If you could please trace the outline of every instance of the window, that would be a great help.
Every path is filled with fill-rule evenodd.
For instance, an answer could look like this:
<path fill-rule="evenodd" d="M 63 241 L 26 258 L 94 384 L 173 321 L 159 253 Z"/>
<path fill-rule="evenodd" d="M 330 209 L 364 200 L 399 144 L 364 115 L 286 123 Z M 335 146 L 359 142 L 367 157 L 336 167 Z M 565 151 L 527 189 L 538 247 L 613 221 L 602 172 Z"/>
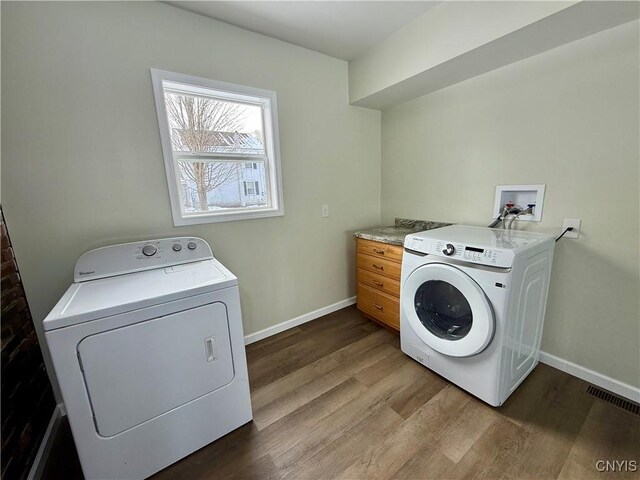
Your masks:
<path fill-rule="evenodd" d="M 283 207 L 278 141 L 276 92 L 235 85 L 153 69 L 151 71 L 173 217 L 175 226 L 283 215 Z"/>

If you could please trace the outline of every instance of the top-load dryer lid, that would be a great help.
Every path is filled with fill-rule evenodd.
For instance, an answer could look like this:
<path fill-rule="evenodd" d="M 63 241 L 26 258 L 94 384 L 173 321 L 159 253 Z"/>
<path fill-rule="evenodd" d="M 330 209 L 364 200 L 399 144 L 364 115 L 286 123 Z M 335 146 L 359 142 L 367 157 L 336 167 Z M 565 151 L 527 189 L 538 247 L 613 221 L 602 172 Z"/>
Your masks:
<path fill-rule="evenodd" d="M 207 246 L 198 245 L 193 249 L 189 249 L 187 239 L 163 239 L 150 242 L 139 242 L 114 246 L 114 252 L 100 252 L 101 260 L 94 264 L 98 279 L 86 281 L 76 281 L 66 292 L 43 322 L 44 330 L 48 331 L 156 305 L 237 285 L 237 278 L 218 261 L 212 257 L 210 249 L 204 240 L 197 239 Z M 135 252 L 128 259 L 113 263 L 118 272 L 108 276 L 100 275 L 102 260 L 111 259 L 113 253 L 126 255 L 130 252 Z M 149 244 L 155 245 L 156 252 L 146 258 L 142 258 L 136 254 Z M 185 252 L 171 247 L 180 241 L 184 244 Z M 84 258 L 86 266 L 87 255 L 102 249 L 98 249 L 82 256 L 78 263 Z M 194 261 L 195 253 L 201 247 L 199 257 Z"/>

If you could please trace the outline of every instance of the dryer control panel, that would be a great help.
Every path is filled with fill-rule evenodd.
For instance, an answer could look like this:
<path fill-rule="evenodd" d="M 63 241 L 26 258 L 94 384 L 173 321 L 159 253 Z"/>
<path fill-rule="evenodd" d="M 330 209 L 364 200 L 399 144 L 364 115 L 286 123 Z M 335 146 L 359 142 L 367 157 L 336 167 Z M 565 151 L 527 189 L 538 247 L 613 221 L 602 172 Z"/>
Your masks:
<path fill-rule="evenodd" d="M 80 282 L 130 273 L 206 260 L 213 258 L 211 248 L 205 240 L 195 237 L 174 237 L 121 244 L 95 249 L 85 253 L 77 261 L 74 272 L 74 282 Z"/>
<path fill-rule="evenodd" d="M 513 251 L 490 248 L 484 248 L 453 241 L 449 242 L 445 240 L 428 239 L 413 235 L 408 235 L 405 239 L 404 245 L 406 249 L 422 253 L 444 257 L 453 258 L 460 261 L 502 268 L 509 268 L 513 265 L 514 255 Z"/>

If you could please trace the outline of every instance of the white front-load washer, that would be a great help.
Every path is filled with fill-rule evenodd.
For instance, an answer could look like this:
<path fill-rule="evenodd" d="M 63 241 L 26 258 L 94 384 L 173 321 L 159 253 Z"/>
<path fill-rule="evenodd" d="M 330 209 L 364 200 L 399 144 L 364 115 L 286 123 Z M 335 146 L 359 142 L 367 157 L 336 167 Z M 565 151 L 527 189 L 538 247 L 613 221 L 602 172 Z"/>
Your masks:
<path fill-rule="evenodd" d="M 546 234 L 455 225 L 408 235 L 405 239 L 401 277 L 400 328 L 402 351 L 435 372 L 493 406 L 501 405 L 538 363 L 539 352 L 554 250 L 554 238 Z"/>
<path fill-rule="evenodd" d="M 93 250 L 80 257 L 75 268 L 74 282 L 44 321 L 45 333 L 83 471 L 86 479 L 137 479 L 147 477 L 250 421 L 252 416 L 237 278 L 214 258 L 208 244 L 203 239 L 181 237 L 123 244 Z"/>

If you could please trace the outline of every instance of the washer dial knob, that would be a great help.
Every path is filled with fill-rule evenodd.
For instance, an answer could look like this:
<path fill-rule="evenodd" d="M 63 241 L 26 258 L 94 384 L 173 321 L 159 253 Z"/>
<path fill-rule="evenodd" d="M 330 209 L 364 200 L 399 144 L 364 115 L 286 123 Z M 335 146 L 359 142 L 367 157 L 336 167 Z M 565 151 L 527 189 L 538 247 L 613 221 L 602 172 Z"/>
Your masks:
<path fill-rule="evenodd" d="M 189 250 L 195 250 L 197 246 L 196 242 L 195 241 L 192 241 L 188 242 L 187 246 Z"/>
<path fill-rule="evenodd" d="M 182 250 L 182 245 L 179 243 L 174 243 L 172 247 L 173 251 L 178 252 Z"/>
<path fill-rule="evenodd" d="M 446 256 L 450 256 L 454 254 L 455 252 L 455 248 L 453 244 L 447 243 L 445 247 L 442 251 Z"/>
<path fill-rule="evenodd" d="M 155 255 L 157 252 L 157 248 L 155 245 L 151 244 L 147 244 L 143 246 L 142 251 L 144 255 L 149 257 Z"/>

